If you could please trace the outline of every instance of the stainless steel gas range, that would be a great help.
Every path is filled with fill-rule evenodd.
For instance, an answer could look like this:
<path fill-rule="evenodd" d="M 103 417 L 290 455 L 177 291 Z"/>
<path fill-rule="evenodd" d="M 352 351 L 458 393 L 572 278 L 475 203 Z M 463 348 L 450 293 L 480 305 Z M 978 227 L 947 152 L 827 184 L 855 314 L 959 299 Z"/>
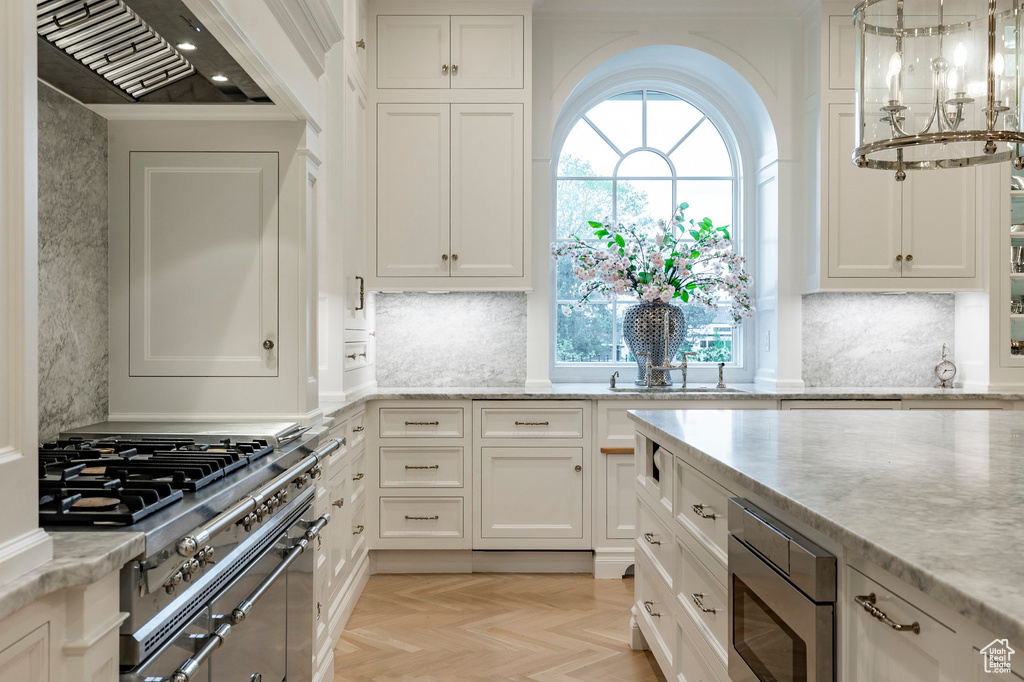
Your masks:
<path fill-rule="evenodd" d="M 40 446 L 40 524 L 47 528 L 65 530 L 141 531 L 146 536 L 146 552 L 120 570 L 120 609 L 130 615 L 121 628 L 121 682 L 308 682 L 312 675 L 313 548 L 330 517 L 313 515 L 314 480 L 320 476 L 322 461 L 339 446 L 334 440 L 314 449 L 303 428 L 293 424 L 239 425 L 109 423 L 62 433 L 58 441 Z"/>

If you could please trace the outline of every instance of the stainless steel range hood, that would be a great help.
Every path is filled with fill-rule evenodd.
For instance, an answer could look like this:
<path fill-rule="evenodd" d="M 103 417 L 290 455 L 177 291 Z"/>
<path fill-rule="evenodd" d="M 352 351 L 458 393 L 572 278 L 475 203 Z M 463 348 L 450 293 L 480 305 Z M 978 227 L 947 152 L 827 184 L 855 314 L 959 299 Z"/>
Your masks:
<path fill-rule="evenodd" d="M 176 102 L 181 103 L 266 103 L 271 101 L 180 0 L 39 0 L 37 4 L 38 60 L 39 77 L 84 103 Z M 176 46 L 184 43 L 196 46 L 186 54 Z M 211 79 L 215 76 L 227 79 L 217 83 Z"/>

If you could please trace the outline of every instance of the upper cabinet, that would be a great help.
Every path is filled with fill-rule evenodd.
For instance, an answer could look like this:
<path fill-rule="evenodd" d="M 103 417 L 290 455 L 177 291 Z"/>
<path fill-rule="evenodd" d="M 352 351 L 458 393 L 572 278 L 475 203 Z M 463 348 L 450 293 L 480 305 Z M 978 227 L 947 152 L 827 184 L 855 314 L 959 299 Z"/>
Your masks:
<path fill-rule="evenodd" d="M 366 79 L 368 42 L 369 38 L 367 20 L 368 13 L 367 0 L 346 0 L 344 8 L 344 41 L 357 66 L 364 80 Z"/>
<path fill-rule="evenodd" d="M 401 88 L 450 89 L 522 89 L 524 85 L 524 16 L 404 16 L 382 15 L 377 17 L 377 87 L 381 89 Z"/>
<path fill-rule="evenodd" d="M 975 291 L 984 288 L 979 265 L 982 208 L 978 200 L 978 174 L 975 168 L 911 171 L 903 182 L 897 182 L 892 172 L 857 167 L 852 161 L 857 123 L 854 102 L 854 72 L 856 64 L 856 31 L 845 3 L 825 2 L 820 27 L 822 68 L 818 82 L 808 84 L 818 90 L 812 101 L 820 103 L 821 165 L 811 192 L 820 196 L 819 226 L 811 233 L 819 251 L 811 256 L 808 291 Z"/>
<path fill-rule="evenodd" d="M 182 376 L 261 377 L 278 375 L 278 153 L 269 152 L 145 152 L 130 153 L 129 228 L 130 257 L 129 276 L 129 351 L 131 376 Z"/>
<path fill-rule="evenodd" d="M 371 271 L 366 283 L 369 290 L 529 290 L 530 286 L 530 179 L 527 161 L 531 128 L 530 1 L 501 3 L 501 15 L 402 15 L 393 4 L 371 4 L 371 24 L 376 26 L 377 45 L 370 53 L 370 117 L 368 256 Z M 429 7 L 437 11 L 465 9 L 468 4 L 434 2 Z M 486 11 L 489 5 L 481 3 L 473 8 Z"/>
<path fill-rule="evenodd" d="M 925 278 L 933 281 L 939 278 L 974 278 L 976 271 L 976 170 L 971 168 L 909 173 L 905 182 L 895 182 L 892 173 L 858 168 L 851 162 L 850 155 L 854 142 L 855 118 L 852 104 L 830 104 L 828 120 L 828 137 L 830 145 L 827 196 L 828 277 L 833 278 Z"/>

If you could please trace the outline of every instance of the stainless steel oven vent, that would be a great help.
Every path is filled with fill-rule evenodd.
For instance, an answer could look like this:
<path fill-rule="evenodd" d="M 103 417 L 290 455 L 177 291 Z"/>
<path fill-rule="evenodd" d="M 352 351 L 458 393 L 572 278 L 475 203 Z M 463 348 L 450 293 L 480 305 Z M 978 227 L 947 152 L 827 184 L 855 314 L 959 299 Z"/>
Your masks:
<path fill-rule="evenodd" d="M 37 4 L 37 33 L 44 39 L 120 89 L 134 99 L 196 73 L 195 67 L 121 0 L 40 0 Z"/>

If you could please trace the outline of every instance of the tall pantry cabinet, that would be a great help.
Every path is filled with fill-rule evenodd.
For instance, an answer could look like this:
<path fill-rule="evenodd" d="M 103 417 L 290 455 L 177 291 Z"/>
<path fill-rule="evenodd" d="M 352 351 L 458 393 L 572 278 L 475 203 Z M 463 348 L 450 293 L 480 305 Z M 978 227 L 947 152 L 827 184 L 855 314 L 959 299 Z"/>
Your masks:
<path fill-rule="evenodd" d="M 530 3 L 521 1 L 474 3 L 384 1 L 371 4 L 370 23 L 377 40 L 369 52 L 370 101 L 369 208 L 369 287 L 378 290 L 512 290 L 529 288 L 529 178 L 525 161 L 530 131 Z"/>

